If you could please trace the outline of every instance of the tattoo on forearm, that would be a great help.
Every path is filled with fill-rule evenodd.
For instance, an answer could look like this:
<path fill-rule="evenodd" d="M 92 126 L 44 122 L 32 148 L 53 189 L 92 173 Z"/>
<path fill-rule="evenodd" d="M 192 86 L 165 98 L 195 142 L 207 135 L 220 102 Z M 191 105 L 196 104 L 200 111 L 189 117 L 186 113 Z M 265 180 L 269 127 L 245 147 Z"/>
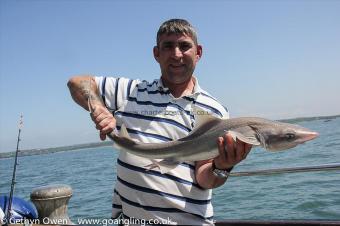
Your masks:
<path fill-rule="evenodd" d="M 95 92 L 96 88 L 92 81 L 92 78 L 88 79 L 85 79 L 81 80 L 78 87 L 77 88 L 80 95 L 81 95 L 87 102 L 88 98 L 92 98 L 90 99 L 95 102 L 99 102 L 102 103 L 102 101 L 98 94 Z"/>

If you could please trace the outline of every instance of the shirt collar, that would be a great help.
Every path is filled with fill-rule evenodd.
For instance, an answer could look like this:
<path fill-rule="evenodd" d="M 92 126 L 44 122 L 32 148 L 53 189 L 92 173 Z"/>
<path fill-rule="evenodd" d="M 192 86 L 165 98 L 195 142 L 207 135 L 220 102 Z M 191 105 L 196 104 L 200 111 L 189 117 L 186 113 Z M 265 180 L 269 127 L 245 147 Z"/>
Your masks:
<path fill-rule="evenodd" d="M 204 92 L 199 85 L 198 80 L 194 75 L 193 78 L 195 85 L 193 91 L 194 92 L 190 95 L 186 95 L 190 97 L 196 96 L 195 97 L 200 94 Z M 163 91 L 169 91 L 169 88 L 164 86 L 164 85 L 161 78 L 157 79 L 156 78 L 157 84 L 156 82 L 158 90 Z"/>
<path fill-rule="evenodd" d="M 195 85 L 194 87 L 193 94 L 197 94 L 195 93 L 199 94 L 204 92 L 199 85 L 198 80 L 194 75 L 193 77 Z"/>
<path fill-rule="evenodd" d="M 166 87 L 164 85 L 161 78 L 155 80 L 158 82 L 156 82 L 158 90 L 162 91 L 166 91 L 170 90 Z"/>

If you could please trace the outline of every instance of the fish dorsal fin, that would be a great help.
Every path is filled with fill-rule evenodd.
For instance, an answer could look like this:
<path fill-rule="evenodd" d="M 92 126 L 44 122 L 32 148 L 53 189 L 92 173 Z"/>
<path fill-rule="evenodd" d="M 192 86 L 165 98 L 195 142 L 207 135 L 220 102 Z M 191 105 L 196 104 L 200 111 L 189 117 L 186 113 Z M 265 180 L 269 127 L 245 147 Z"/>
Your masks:
<path fill-rule="evenodd" d="M 120 137 L 123 137 L 130 138 L 129 134 L 125 125 L 123 124 L 122 123 L 121 128 L 119 134 Z"/>
<path fill-rule="evenodd" d="M 193 105 L 192 109 L 195 120 L 195 122 L 193 130 L 186 136 L 178 140 L 181 141 L 192 140 L 202 135 L 219 123 L 221 122 L 221 119 L 213 116 L 208 113 L 208 112 L 201 108 L 196 106 L 197 105 Z"/>
<path fill-rule="evenodd" d="M 228 134 L 229 132 L 235 141 L 236 141 L 236 139 L 240 140 L 246 143 L 256 146 L 261 145 L 261 144 L 257 139 L 255 136 L 248 136 L 238 132 L 234 131 L 228 131 Z"/>
<path fill-rule="evenodd" d="M 195 119 L 195 128 L 196 128 L 200 127 L 208 122 L 215 121 L 213 120 L 219 119 L 208 112 L 202 108 L 194 104 L 193 103 L 192 110 L 193 108 L 193 112 Z"/>

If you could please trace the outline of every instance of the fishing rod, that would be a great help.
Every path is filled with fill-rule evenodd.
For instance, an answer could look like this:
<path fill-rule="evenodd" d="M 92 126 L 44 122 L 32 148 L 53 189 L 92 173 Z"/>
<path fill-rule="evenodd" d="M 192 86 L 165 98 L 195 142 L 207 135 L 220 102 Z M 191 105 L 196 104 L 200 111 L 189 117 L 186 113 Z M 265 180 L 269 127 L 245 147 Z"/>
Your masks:
<path fill-rule="evenodd" d="M 310 172 L 323 171 L 327 171 L 340 170 L 340 163 L 333 163 L 329 164 L 326 164 L 314 166 L 309 166 L 295 167 L 285 168 L 267 169 L 261 170 L 249 171 L 231 172 L 229 176 L 239 177 L 244 176 L 250 176 L 269 175 L 278 174 L 289 173 Z"/>
<path fill-rule="evenodd" d="M 23 115 L 20 116 L 18 130 L 19 128 L 17 140 L 17 145 L 16 149 L 14 165 L 12 178 L 10 194 L 9 199 L 9 201 L 6 213 L 5 215 L 7 220 L 7 223 L 9 223 L 11 218 L 12 212 L 11 214 L 12 207 L 12 203 L 13 199 L 14 189 L 16 181 L 15 179 L 16 177 L 16 170 L 18 163 L 19 144 L 21 140 L 20 138 L 21 132 L 21 130 L 23 126 Z"/>

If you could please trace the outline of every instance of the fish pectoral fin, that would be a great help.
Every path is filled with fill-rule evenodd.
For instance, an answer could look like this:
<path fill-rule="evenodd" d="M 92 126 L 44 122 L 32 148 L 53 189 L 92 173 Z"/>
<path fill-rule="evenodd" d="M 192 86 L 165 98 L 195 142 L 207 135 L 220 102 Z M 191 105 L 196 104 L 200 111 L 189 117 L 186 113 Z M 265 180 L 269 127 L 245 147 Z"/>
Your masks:
<path fill-rule="evenodd" d="M 243 141 L 243 142 L 257 146 L 261 144 L 257 139 L 255 136 L 246 136 L 238 132 L 234 131 L 228 131 L 228 133 L 230 133 L 235 141 L 236 141 L 236 137 L 239 140 Z"/>
<path fill-rule="evenodd" d="M 129 134 L 125 125 L 123 124 L 122 123 L 121 128 L 119 134 L 120 137 L 125 137 L 130 138 Z"/>
<path fill-rule="evenodd" d="M 147 165 L 144 167 L 147 167 L 147 170 L 152 170 L 150 169 L 158 168 L 162 175 L 170 171 L 178 166 L 179 162 L 167 159 L 164 159 L 160 161 L 152 160 L 152 164 Z"/>

